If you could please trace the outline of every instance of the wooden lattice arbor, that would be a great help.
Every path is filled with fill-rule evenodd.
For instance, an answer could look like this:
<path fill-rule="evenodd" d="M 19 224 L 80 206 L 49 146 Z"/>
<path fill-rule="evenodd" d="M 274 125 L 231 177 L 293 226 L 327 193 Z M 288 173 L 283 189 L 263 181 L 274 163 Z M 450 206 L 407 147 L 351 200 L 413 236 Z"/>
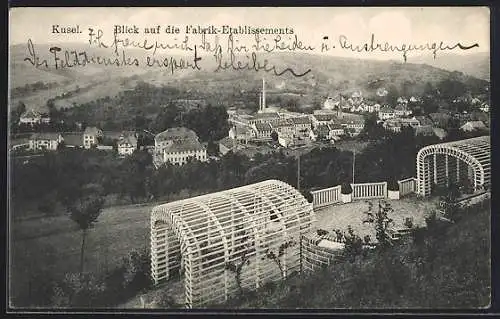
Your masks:
<path fill-rule="evenodd" d="M 422 196 L 429 196 L 435 185 L 445 185 L 451 180 L 458 183 L 469 181 L 475 191 L 490 184 L 491 174 L 491 161 L 490 136 L 483 136 L 474 138 L 445 143 L 430 145 L 423 148 L 418 152 L 416 160 L 417 178 L 417 193 Z"/>
<path fill-rule="evenodd" d="M 174 274 L 180 273 L 184 277 L 185 303 L 188 308 L 197 307 L 225 301 L 239 290 L 235 276 L 227 265 L 230 263 L 239 264 L 244 258 L 249 260 L 243 269 L 240 282 L 243 288 L 254 289 L 269 281 L 282 278 L 300 266 L 300 235 L 311 230 L 314 219 L 313 207 L 298 191 L 286 183 L 276 180 L 268 180 L 262 182 L 228 190 L 164 204 L 154 207 L 151 216 L 151 260 L 152 276 L 155 283 L 162 282 Z M 294 242 L 298 244 L 289 246 L 280 258 L 282 270 L 266 257 L 266 251 L 277 251 L 282 244 L 287 242 Z"/>

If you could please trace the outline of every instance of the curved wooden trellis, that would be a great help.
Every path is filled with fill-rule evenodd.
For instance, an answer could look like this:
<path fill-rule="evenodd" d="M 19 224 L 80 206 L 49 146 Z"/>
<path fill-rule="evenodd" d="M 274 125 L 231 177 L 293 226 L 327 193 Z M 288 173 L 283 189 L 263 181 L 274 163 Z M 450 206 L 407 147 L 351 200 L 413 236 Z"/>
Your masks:
<path fill-rule="evenodd" d="M 282 278 L 300 266 L 300 250 L 298 245 L 287 248 L 284 255 L 280 257 L 283 272 L 271 261 L 265 259 L 266 249 L 276 250 L 287 241 L 300 242 L 300 235 L 311 230 L 315 219 L 312 205 L 295 189 L 282 181 L 269 180 L 263 182 L 160 205 L 153 208 L 151 218 L 151 261 L 152 277 L 156 284 L 168 279 L 173 271 L 180 270 L 184 277 L 185 303 L 188 308 L 197 307 L 225 301 L 239 289 L 235 282 L 235 278 L 226 267 L 229 262 L 238 262 L 243 254 L 250 259 L 250 264 L 244 268 L 241 278 L 242 287 L 252 289 L 257 288 L 265 282 Z"/>
<path fill-rule="evenodd" d="M 417 193 L 422 196 L 426 196 L 430 195 L 433 184 L 441 185 L 448 182 L 450 178 L 459 181 L 464 177 L 463 169 L 470 169 L 475 191 L 485 185 L 489 185 L 491 177 L 491 145 L 489 136 L 483 136 L 474 138 L 451 142 L 431 145 L 424 147 L 418 152 L 416 160 L 417 178 Z M 450 161 L 450 157 L 456 159 Z"/>

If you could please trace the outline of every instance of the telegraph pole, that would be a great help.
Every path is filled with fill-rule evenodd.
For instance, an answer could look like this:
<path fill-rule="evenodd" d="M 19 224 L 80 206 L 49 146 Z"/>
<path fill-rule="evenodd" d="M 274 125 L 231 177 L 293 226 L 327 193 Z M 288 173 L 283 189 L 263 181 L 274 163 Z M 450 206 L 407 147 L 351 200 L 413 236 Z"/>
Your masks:
<path fill-rule="evenodd" d="M 297 163 L 297 188 L 299 191 L 300 193 L 300 152 L 297 158 L 298 162 Z"/>
<path fill-rule="evenodd" d="M 355 182 L 355 156 L 356 158 L 355 154 L 356 156 L 355 150 L 353 150 L 353 157 L 352 172 L 352 184 L 356 183 Z"/>

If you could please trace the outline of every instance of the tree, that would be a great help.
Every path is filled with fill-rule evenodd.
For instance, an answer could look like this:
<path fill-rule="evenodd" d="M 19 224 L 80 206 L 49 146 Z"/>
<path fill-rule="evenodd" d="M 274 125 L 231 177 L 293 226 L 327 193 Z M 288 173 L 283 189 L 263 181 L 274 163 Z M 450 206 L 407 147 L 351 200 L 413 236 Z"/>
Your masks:
<path fill-rule="evenodd" d="M 272 140 L 275 142 L 279 141 L 278 140 L 278 133 L 276 131 L 272 131 L 271 136 Z"/>
<path fill-rule="evenodd" d="M 461 194 L 458 184 L 452 182 L 448 182 L 450 183 L 445 191 L 444 195 L 440 196 L 440 202 L 439 204 L 445 218 L 447 218 L 453 221 L 456 221 L 458 217 L 458 213 L 460 206 L 457 201 Z"/>
<path fill-rule="evenodd" d="M 344 237 L 344 242 L 345 246 L 344 247 L 343 254 L 350 262 L 354 262 L 357 256 L 361 254 L 363 250 L 363 241 L 359 236 L 355 234 L 353 229 L 350 224 L 348 227 L 347 233 Z"/>
<path fill-rule="evenodd" d="M 18 117 L 22 115 L 26 110 L 26 106 L 24 102 L 20 101 L 17 106 L 15 111 Z"/>
<path fill-rule="evenodd" d="M 82 233 L 82 239 L 80 253 L 80 273 L 83 273 L 84 269 L 84 255 L 86 238 L 90 229 L 95 225 L 103 207 L 104 199 L 97 194 L 94 190 L 87 190 L 87 193 L 80 197 L 67 208 L 71 218 L 78 226 Z"/>
<path fill-rule="evenodd" d="M 250 248 L 250 244 L 248 240 L 248 237 L 244 237 L 241 242 L 246 242 L 245 248 L 241 253 L 239 257 L 236 261 L 231 261 L 226 263 L 224 268 L 234 273 L 236 282 L 238 286 L 240 295 L 243 295 L 242 281 L 241 279 L 242 271 L 244 266 L 250 264 L 250 257 L 246 251 Z"/>
<path fill-rule="evenodd" d="M 274 262 L 278 267 L 280 271 L 280 273 L 283 279 L 286 277 L 285 270 L 281 261 L 282 256 L 285 254 L 287 249 L 295 245 L 297 243 L 291 239 L 283 243 L 278 247 L 278 251 L 277 252 L 270 249 L 267 249 L 265 254 L 266 258 Z"/>
<path fill-rule="evenodd" d="M 447 100 L 451 100 L 463 95 L 466 93 L 466 87 L 464 83 L 458 80 L 454 79 L 445 79 L 438 84 L 438 89 L 442 97 Z"/>
<path fill-rule="evenodd" d="M 371 202 L 367 202 L 368 204 L 368 210 L 365 212 L 366 216 L 365 220 L 363 220 L 363 223 L 369 223 L 375 225 L 376 237 L 380 246 L 385 247 L 392 244 L 392 240 L 388 234 L 388 230 L 389 226 L 393 223 L 392 219 L 388 217 L 388 213 L 394 212 L 389 202 L 379 200 L 378 207 L 378 211 L 374 213 L 373 210 L 373 205 Z"/>
<path fill-rule="evenodd" d="M 390 105 L 391 106 L 395 106 L 397 102 L 397 100 L 399 96 L 399 92 L 396 86 L 392 85 L 391 85 L 388 90 L 388 92 L 386 96 L 386 103 Z"/>

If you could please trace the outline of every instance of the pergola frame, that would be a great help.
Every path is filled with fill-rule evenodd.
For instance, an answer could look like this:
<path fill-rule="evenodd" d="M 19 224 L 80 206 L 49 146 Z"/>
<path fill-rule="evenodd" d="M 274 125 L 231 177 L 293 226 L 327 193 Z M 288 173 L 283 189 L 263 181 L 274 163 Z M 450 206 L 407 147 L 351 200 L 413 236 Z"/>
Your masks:
<path fill-rule="evenodd" d="M 491 145 L 489 136 L 482 136 L 474 138 L 445 143 L 430 145 L 423 148 L 418 152 L 416 160 L 417 178 L 417 194 L 428 197 L 431 193 L 433 185 L 447 185 L 450 180 L 461 181 L 468 177 L 473 183 L 474 191 L 479 190 L 481 187 L 490 185 L 491 173 Z"/>
<path fill-rule="evenodd" d="M 280 245 L 289 241 L 299 243 L 301 234 L 310 231 L 315 219 L 312 205 L 295 189 L 286 183 L 276 180 L 268 180 L 263 182 L 165 204 L 154 207 L 151 216 L 151 267 L 153 280 L 157 284 L 169 278 L 173 271 L 180 270 L 184 277 L 185 299 L 185 306 L 191 308 L 224 301 L 238 290 L 234 277 L 225 266 L 230 262 L 238 263 L 244 253 L 250 260 L 250 266 L 245 266 L 242 276 L 242 287 L 251 289 L 259 287 L 265 282 L 286 277 L 289 272 L 300 266 L 300 258 L 299 245 L 290 246 L 281 258 L 282 274 L 277 266 L 265 258 L 266 249 L 277 250 Z"/>

